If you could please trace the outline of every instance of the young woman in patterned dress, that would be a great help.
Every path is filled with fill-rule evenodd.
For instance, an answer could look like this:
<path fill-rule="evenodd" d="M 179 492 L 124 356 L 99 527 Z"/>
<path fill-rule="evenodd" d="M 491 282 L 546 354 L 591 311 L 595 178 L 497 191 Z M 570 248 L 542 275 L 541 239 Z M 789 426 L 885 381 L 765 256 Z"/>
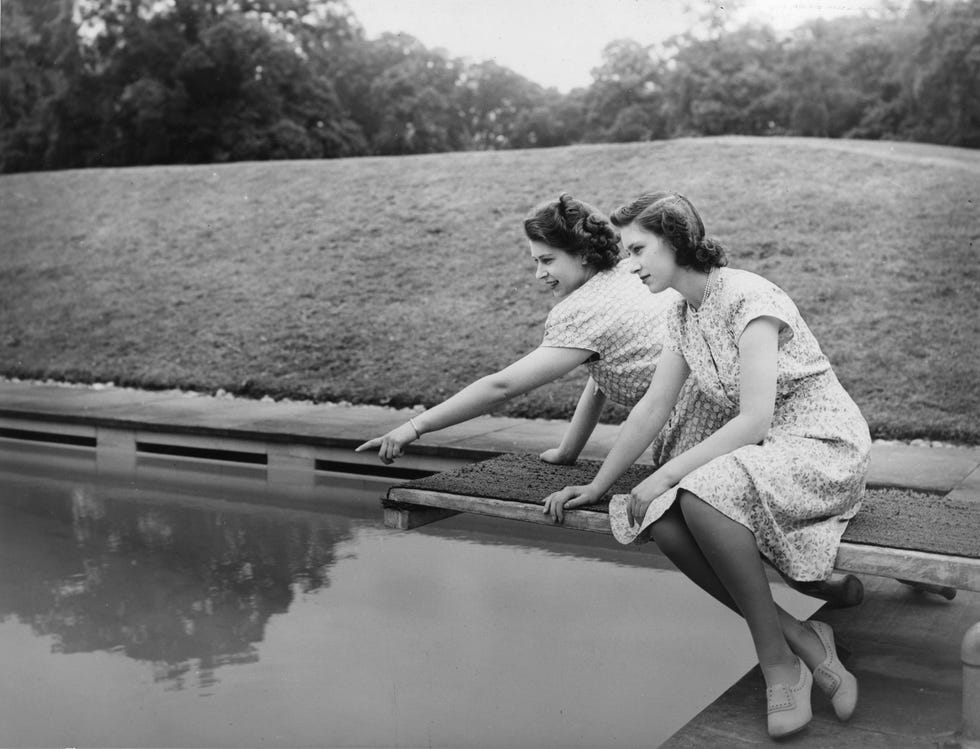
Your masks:
<path fill-rule="evenodd" d="M 857 682 L 837 659 L 832 629 L 822 622 L 800 622 L 773 601 L 762 558 L 792 581 L 821 581 L 831 575 L 841 535 L 862 499 L 871 446 L 867 423 L 836 377 L 793 302 L 780 288 L 754 273 L 728 268 L 723 247 L 707 237 L 695 207 L 682 196 L 645 195 L 611 215 L 630 257 L 627 262 L 654 293 L 673 287 L 681 296 L 670 317 L 664 351 L 647 394 L 631 412 L 607 458 L 590 485 L 567 487 L 546 501 L 563 501 L 566 507 L 595 502 L 641 454 L 659 432 L 686 380 L 693 380 L 710 410 L 709 420 L 724 423 L 695 446 L 670 458 L 628 495 L 615 496 L 609 506 L 614 535 L 625 544 L 651 538 L 685 575 L 747 621 L 767 686 L 768 730 L 774 738 L 802 729 L 811 718 L 810 691 L 814 681 L 829 695 L 838 718 L 849 719 L 857 701 Z"/>
<path fill-rule="evenodd" d="M 491 411 L 511 399 L 557 379 L 584 363 L 591 375 L 559 446 L 540 454 L 544 461 L 561 464 L 574 463 L 593 431 L 607 399 L 631 408 L 646 390 L 660 357 L 667 314 L 679 297 L 672 291 L 654 295 L 620 261 L 621 250 L 618 231 L 594 207 L 565 193 L 557 200 L 538 205 L 523 222 L 537 279 L 549 288 L 557 301 L 547 317 L 542 345 L 503 369 L 475 381 L 451 397 L 392 430 L 357 447 L 357 451 L 378 449 L 379 458 L 387 464 L 399 457 L 407 445 L 429 432 L 439 430 Z M 693 439 L 685 431 L 683 418 L 674 418 L 659 443 L 662 450 Z M 679 401 L 678 413 L 697 399 L 689 387 Z"/>

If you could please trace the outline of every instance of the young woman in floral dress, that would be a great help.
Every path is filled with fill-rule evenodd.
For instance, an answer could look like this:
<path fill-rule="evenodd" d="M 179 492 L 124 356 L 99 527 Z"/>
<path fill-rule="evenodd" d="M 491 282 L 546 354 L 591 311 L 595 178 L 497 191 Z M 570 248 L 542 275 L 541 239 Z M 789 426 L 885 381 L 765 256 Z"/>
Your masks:
<path fill-rule="evenodd" d="M 672 291 L 653 295 L 621 261 L 620 235 L 604 215 L 587 203 L 564 194 L 533 209 L 523 223 L 536 278 L 558 299 L 548 316 L 541 345 L 517 361 L 466 386 L 456 394 L 383 435 L 361 444 L 356 451 L 377 449 L 380 460 L 389 464 L 403 453 L 405 447 L 426 433 L 443 429 L 491 411 L 511 399 L 557 379 L 583 364 L 591 375 L 559 446 L 540 455 L 547 463 L 574 464 L 594 429 L 607 399 L 632 408 L 646 391 L 659 359 L 666 330 L 667 315 L 679 297 Z M 689 386 L 679 400 L 677 414 L 658 441 L 658 451 L 671 451 L 675 445 L 697 442 L 690 430 L 702 428 L 697 421 L 684 418 L 684 411 L 697 401 L 697 393 Z"/>
<path fill-rule="evenodd" d="M 722 245 L 705 236 L 704 224 L 694 206 L 682 195 L 644 195 L 613 213 L 633 270 L 654 293 L 673 288 L 682 295 L 670 317 L 664 351 L 648 392 L 631 412 L 606 460 L 590 484 L 565 488 L 545 500 L 575 506 L 596 502 L 649 445 L 666 421 L 683 386 L 692 379 L 712 414 L 723 413 L 722 425 L 688 450 L 673 455 L 628 495 L 615 496 L 610 504 L 610 521 L 617 539 L 627 544 L 652 538 L 684 574 L 747 621 L 767 686 L 767 725 L 772 737 L 784 736 L 803 728 L 811 718 L 810 691 L 814 682 L 829 695 L 838 718 L 847 720 L 857 704 L 857 682 L 838 660 L 831 628 L 822 622 L 800 622 L 773 601 L 763 562 L 768 561 L 786 577 L 801 583 L 829 578 L 847 521 L 857 512 L 863 493 L 871 446 L 867 423 L 839 381 L 792 300 L 779 288 L 757 274 L 728 268 Z"/>

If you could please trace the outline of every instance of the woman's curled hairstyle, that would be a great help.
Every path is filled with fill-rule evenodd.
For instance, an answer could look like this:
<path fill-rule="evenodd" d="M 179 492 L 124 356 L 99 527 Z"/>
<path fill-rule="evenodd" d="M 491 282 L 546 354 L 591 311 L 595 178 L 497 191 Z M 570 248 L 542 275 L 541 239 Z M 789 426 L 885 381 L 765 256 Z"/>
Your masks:
<path fill-rule="evenodd" d="M 651 192 L 641 196 L 630 203 L 619 208 L 613 213 L 610 219 L 615 226 L 622 228 L 635 222 L 644 229 L 665 239 L 674 249 L 678 265 L 705 272 L 714 267 L 725 267 L 728 263 L 726 250 L 718 241 L 706 236 L 703 221 L 692 203 L 681 194 L 662 192 Z"/>
<path fill-rule="evenodd" d="M 540 242 L 582 258 L 591 267 L 598 271 L 608 270 L 616 265 L 620 256 L 619 233 L 597 209 L 587 203 L 576 199 L 566 192 L 556 200 L 543 203 L 534 208 L 524 221 L 525 235 L 531 240 Z"/>

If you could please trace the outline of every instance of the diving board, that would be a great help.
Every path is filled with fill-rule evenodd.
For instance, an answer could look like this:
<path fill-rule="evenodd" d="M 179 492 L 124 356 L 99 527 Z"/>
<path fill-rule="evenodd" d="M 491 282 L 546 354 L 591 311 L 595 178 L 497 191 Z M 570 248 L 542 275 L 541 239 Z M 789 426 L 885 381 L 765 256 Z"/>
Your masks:
<path fill-rule="evenodd" d="M 911 582 L 980 592 L 980 501 L 903 490 L 869 488 L 860 511 L 849 523 L 834 566 L 841 572 L 885 576 Z M 385 526 L 406 530 L 462 512 L 554 526 L 554 522 L 542 512 L 543 498 L 565 486 L 588 483 L 602 463 L 582 460 L 572 466 L 555 466 L 529 454 L 509 454 L 391 487 L 382 501 Z M 608 496 L 627 492 L 652 472 L 649 466 L 635 465 L 612 487 L 605 501 L 588 507 L 566 511 L 562 527 L 611 535 L 608 518 Z"/>

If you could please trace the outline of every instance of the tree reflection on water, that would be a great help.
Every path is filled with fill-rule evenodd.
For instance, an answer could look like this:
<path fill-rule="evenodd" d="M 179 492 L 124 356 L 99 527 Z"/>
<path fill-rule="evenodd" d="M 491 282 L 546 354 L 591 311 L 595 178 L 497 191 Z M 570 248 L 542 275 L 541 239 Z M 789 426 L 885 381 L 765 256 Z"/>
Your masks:
<path fill-rule="evenodd" d="M 136 486 L 118 487 L 20 482 L 6 484 L 0 503 L 0 622 L 12 616 L 30 625 L 38 635 L 53 636 L 55 652 L 115 651 L 153 664 L 155 678 L 173 688 L 213 686 L 218 666 L 258 661 L 257 649 L 271 615 L 285 613 L 296 595 L 327 587 L 338 544 L 351 537 L 350 518 L 211 501 L 198 503 L 173 501 Z"/>

